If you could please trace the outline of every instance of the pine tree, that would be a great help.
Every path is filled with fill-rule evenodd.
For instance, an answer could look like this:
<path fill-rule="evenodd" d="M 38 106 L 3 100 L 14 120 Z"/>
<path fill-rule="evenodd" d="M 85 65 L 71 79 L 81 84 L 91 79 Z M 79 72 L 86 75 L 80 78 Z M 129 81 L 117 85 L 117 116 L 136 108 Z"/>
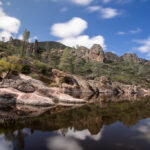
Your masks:
<path fill-rule="evenodd" d="M 74 57 L 71 53 L 70 50 L 66 49 L 65 49 L 60 59 L 59 68 L 59 69 L 67 72 L 74 73 Z"/>

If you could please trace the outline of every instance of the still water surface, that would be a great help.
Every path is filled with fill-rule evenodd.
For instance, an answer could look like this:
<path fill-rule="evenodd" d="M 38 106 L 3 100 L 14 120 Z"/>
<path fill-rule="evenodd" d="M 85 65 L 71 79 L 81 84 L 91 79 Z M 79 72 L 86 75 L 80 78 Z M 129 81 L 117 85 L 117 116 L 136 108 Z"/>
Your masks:
<path fill-rule="evenodd" d="M 16 109 L 9 107 L 9 109 L 0 108 L 0 116 L 4 118 L 0 118 L 0 150 L 66 150 L 150 150 L 150 98 L 138 100 L 130 101 L 102 103 L 97 102 L 76 108 L 72 109 L 63 107 L 64 108 L 53 108 L 38 116 L 34 117 L 16 117 L 19 116 L 23 116 L 24 114 L 18 111 L 15 105 Z M 13 114 L 16 113 L 15 118 L 9 117 Z"/>

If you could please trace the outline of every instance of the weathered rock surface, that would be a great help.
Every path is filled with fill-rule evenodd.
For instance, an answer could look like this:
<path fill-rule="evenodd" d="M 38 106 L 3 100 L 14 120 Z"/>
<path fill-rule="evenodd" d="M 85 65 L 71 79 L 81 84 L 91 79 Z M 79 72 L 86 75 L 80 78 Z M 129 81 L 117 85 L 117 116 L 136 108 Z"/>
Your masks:
<path fill-rule="evenodd" d="M 81 99 L 73 98 L 73 97 L 66 94 L 60 92 L 59 88 L 51 88 L 45 85 L 43 82 L 33 79 L 30 77 L 24 75 L 20 75 L 18 79 L 3 79 L 0 83 L 0 103 L 11 104 L 24 104 L 28 105 L 45 106 L 66 105 L 64 106 L 71 106 L 77 104 L 81 104 L 85 103 L 85 101 Z"/>
<path fill-rule="evenodd" d="M 101 46 L 97 44 L 94 44 L 90 50 L 89 55 L 89 59 L 95 61 L 100 62 L 104 62 L 104 58 L 105 58 L 104 52 Z"/>
<path fill-rule="evenodd" d="M 64 92 L 85 92 L 98 93 L 121 94 L 125 94 L 129 95 L 134 94 L 140 94 L 144 95 L 145 94 L 150 95 L 150 90 L 148 89 L 144 89 L 140 87 L 132 85 L 127 85 L 117 82 L 112 82 L 109 80 L 104 76 L 100 77 L 99 81 L 90 80 L 86 80 L 86 79 L 80 76 L 72 75 L 59 70 L 53 69 L 52 71 L 54 79 L 57 84 L 63 91 Z"/>
<path fill-rule="evenodd" d="M 141 62 L 141 58 L 140 60 L 137 55 L 135 53 L 131 54 L 133 53 L 125 53 L 122 57 L 121 55 L 121 60 L 131 62 L 138 63 L 136 62 Z"/>

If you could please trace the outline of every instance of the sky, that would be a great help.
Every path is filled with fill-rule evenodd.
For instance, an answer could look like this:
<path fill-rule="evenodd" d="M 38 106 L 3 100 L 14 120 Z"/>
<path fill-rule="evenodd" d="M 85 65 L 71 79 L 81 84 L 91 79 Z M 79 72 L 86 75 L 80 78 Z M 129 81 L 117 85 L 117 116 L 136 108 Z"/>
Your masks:
<path fill-rule="evenodd" d="M 40 41 L 58 41 L 66 45 L 74 47 L 79 46 L 85 46 L 89 48 L 94 44 L 100 44 L 103 48 L 105 52 L 110 51 L 115 53 L 120 56 L 126 53 L 136 53 L 139 57 L 143 58 L 150 59 L 150 0 L 0 0 L 0 41 L 4 36 L 7 41 L 10 36 L 21 39 L 24 30 L 27 29 L 29 30 L 31 34 L 30 41 L 34 41 L 34 39 L 38 39 Z"/>

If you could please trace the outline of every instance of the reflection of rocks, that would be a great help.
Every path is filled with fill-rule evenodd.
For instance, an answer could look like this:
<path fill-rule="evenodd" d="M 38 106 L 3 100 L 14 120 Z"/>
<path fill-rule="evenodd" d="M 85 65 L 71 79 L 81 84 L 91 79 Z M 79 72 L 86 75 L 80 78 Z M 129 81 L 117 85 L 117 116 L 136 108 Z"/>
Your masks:
<path fill-rule="evenodd" d="M 105 101 L 109 103 L 104 103 L 100 104 L 97 102 L 83 106 L 78 108 L 70 109 L 64 107 L 61 109 L 57 108 L 59 107 L 54 108 L 50 108 L 52 109 L 46 113 L 41 113 L 43 114 L 38 117 L 18 119 L 22 116 L 28 116 L 28 115 L 32 116 L 32 115 L 36 116 L 36 110 L 39 108 L 35 109 L 22 106 L 16 106 L 16 110 L 12 107 L 7 108 L 3 108 L 3 111 L 0 112 L 0 118 L 2 118 L 0 124 L 0 130 L 6 132 L 9 128 L 13 131 L 15 131 L 18 127 L 18 126 L 22 128 L 29 128 L 37 130 L 48 131 L 55 131 L 61 129 L 65 129 L 72 128 L 77 132 L 88 130 L 89 131 L 88 135 L 92 134 L 91 138 L 92 137 L 99 134 L 104 125 L 109 125 L 116 122 L 117 121 L 119 121 L 123 123 L 127 126 L 135 125 L 138 121 L 142 119 L 150 116 L 150 110 L 149 112 L 150 103 L 149 98 L 144 98 L 146 99 L 141 98 L 142 100 L 129 102 L 125 101 L 119 103 L 111 102 L 112 100 Z M 67 134 L 68 130 L 64 131 L 63 132 L 63 136 Z M 25 114 L 24 115 L 22 111 L 20 111 L 24 109 Z M 43 108 L 43 112 L 45 111 Z M 25 108 L 20 108 L 23 107 Z"/>

